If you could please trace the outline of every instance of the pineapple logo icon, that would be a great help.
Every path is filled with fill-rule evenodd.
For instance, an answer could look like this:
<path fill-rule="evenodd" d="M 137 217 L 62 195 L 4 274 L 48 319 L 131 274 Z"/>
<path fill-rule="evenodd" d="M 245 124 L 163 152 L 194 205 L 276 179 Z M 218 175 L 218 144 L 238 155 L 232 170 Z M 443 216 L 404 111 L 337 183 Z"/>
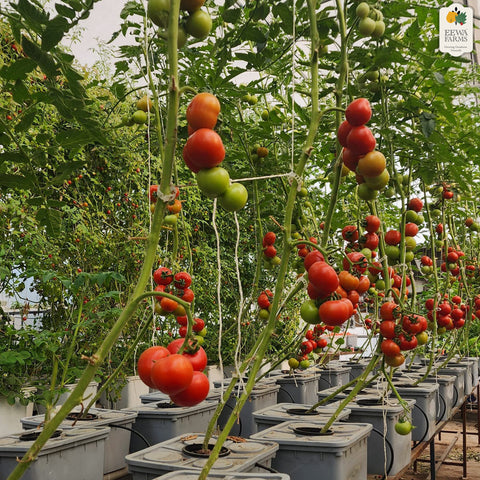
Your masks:
<path fill-rule="evenodd" d="M 455 23 L 455 25 L 462 25 L 467 22 L 465 21 L 467 20 L 466 16 L 466 12 L 460 12 L 460 11 L 456 5 L 454 9 L 455 10 L 447 12 L 447 16 L 446 19 L 448 23 Z"/>

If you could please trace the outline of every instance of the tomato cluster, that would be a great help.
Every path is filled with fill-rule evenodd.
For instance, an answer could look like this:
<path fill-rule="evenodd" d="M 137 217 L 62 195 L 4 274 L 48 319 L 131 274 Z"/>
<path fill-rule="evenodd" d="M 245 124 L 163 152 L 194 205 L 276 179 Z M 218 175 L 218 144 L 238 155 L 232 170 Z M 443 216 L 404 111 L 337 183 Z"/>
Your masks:
<path fill-rule="evenodd" d="M 381 152 L 375 150 L 376 141 L 371 131 L 365 124 L 370 120 L 372 112 L 369 101 L 364 98 L 358 98 L 349 104 L 345 112 L 346 120 L 338 127 L 337 136 L 338 141 L 343 148 L 342 155 L 343 164 L 350 170 L 356 173 L 356 177 L 358 185 L 358 196 L 363 200 L 371 200 L 375 199 L 379 191 L 385 188 L 391 178 L 386 167 L 386 160 L 384 156 Z"/>
<path fill-rule="evenodd" d="M 436 317 L 437 330 L 440 334 L 450 330 L 462 328 L 464 326 L 466 314 L 469 307 L 462 303 L 461 297 L 457 295 L 454 295 L 449 302 L 447 295 L 436 307 L 436 314 L 434 317 L 435 301 L 433 298 L 428 298 L 425 303 L 425 306 L 427 310 L 427 317 L 430 322 L 433 322 Z M 480 306 L 480 301 L 478 303 Z"/>
<path fill-rule="evenodd" d="M 268 320 L 269 314 L 271 307 L 270 299 L 273 298 L 273 293 L 268 289 L 261 292 L 257 299 L 257 303 L 260 309 L 258 315 L 261 320 Z"/>
<path fill-rule="evenodd" d="M 381 343 L 381 351 L 383 352 L 386 364 L 395 367 L 402 365 L 405 359 L 401 352 L 414 349 L 419 345 L 425 344 L 428 340 L 428 334 L 426 334 L 428 323 L 426 318 L 417 314 L 402 314 L 400 306 L 394 302 L 384 302 L 380 309 L 380 314 L 381 322 L 379 326 L 379 331 L 383 339 Z"/>
<path fill-rule="evenodd" d="M 153 280 L 157 285 L 154 291 L 171 293 L 189 304 L 194 300 L 194 291 L 190 288 L 192 281 L 191 276 L 186 272 L 179 272 L 174 275 L 170 269 L 166 267 L 160 267 L 153 273 Z M 185 309 L 183 306 L 173 299 L 162 296 L 156 297 L 155 312 L 159 315 L 165 315 L 172 314 L 176 316 L 177 323 L 179 324 L 179 336 L 185 337 L 188 330 L 188 320 Z M 205 322 L 199 318 L 194 318 L 194 323 L 192 327 L 193 332 L 198 334 L 196 339 L 199 343 L 203 343 L 203 338 L 206 333 Z"/>
<path fill-rule="evenodd" d="M 199 40 L 206 38 L 209 34 L 212 28 L 212 20 L 208 12 L 201 9 L 206 0 L 181 0 L 180 6 L 180 10 L 188 12 L 188 15 L 181 19 L 181 25 L 178 26 L 177 47 L 182 48 L 186 42 L 188 34 Z M 147 11 L 147 15 L 154 24 L 162 28 L 168 27 L 168 17 L 170 9 L 170 0 L 148 0 Z"/>
<path fill-rule="evenodd" d="M 203 372 L 207 364 L 207 356 L 202 347 L 198 347 L 189 341 L 181 354 L 177 353 L 184 344 L 184 339 L 180 338 L 173 341 L 166 347 L 160 346 L 154 346 L 147 349 L 140 355 L 137 366 L 139 375 L 143 382 L 151 388 L 155 388 L 168 395 L 174 403 L 180 406 L 192 406 L 204 401 L 209 392 L 209 380 Z"/>
<path fill-rule="evenodd" d="M 268 231 L 264 236 L 263 241 L 262 239 L 263 255 L 264 259 L 268 264 L 272 266 L 279 265 L 281 261 L 280 257 L 277 256 L 277 250 L 274 245 L 276 240 L 276 235 L 273 231 Z"/>
<path fill-rule="evenodd" d="M 195 173 L 198 186 L 205 195 L 211 198 L 217 198 L 221 206 L 228 211 L 237 211 L 244 207 L 248 198 L 248 193 L 245 187 L 240 183 L 231 183 L 228 171 L 219 166 L 225 158 L 225 150 L 221 138 L 214 130 L 220 111 L 220 103 L 215 96 L 206 92 L 196 94 L 188 106 L 186 114 L 188 125 L 189 136 L 183 150 L 183 159 L 188 168 Z"/>
<path fill-rule="evenodd" d="M 328 345 L 328 341 L 324 334 L 326 329 L 333 330 L 333 329 L 317 323 L 314 328 L 306 331 L 305 336 L 305 340 L 301 342 L 296 356 L 292 356 L 288 362 L 291 369 L 299 368 L 304 369 L 310 366 L 309 354 L 313 352 L 317 354 L 322 353 L 323 349 Z"/>
<path fill-rule="evenodd" d="M 356 8 L 356 15 L 359 19 L 358 30 L 361 35 L 366 37 L 379 38 L 385 33 L 385 25 L 382 12 L 376 8 L 371 7 L 367 2 L 360 2 Z"/>
<path fill-rule="evenodd" d="M 167 210 L 168 214 L 165 215 L 164 220 L 164 225 L 172 227 L 176 225 L 178 218 L 180 212 L 182 208 L 182 203 L 179 199 L 180 191 L 178 187 L 175 187 L 175 198 L 167 203 Z M 159 185 L 150 185 L 149 191 L 150 209 L 153 214 L 158 197 L 158 193 Z"/>

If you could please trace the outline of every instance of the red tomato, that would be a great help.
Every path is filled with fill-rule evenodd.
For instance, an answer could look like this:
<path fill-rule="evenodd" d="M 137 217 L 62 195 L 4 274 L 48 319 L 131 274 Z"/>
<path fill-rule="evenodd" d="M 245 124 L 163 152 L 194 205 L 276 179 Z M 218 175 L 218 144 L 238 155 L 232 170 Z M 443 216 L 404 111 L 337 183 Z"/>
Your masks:
<path fill-rule="evenodd" d="M 201 128 L 193 133 L 188 139 L 183 151 L 183 155 L 185 162 L 190 169 L 196 173 L 203 168 L 211 168 L 220 164 L 225 159 L 225 150 L 220 136 L 213 130 L 205 128 Z"/>
<path fill-rule="evenodd" d="M 385 363 L 390 366 L 393 367 L 397 367 L 401 365 L 405 362 L 405 358 L 400 352 L 398 355 L 392 356 L 385 356 Z"/>
<path fill-rule="evenodd" d="M 371 250 L 375 250 L 378 246 L 379 242 L 379 238 L 377 234 L 375 233 L 367 233 L 361 237 L 360 240 L 360 244 L 361 244 L 363 248 L 367 248 Z"/>
<path fill-rule="evenodd" d="M 268 296 L 267 297 L 266 293 L 261 293 L 258 298 L 257 301 L 258 304 L 260 308 L 264 309 L 268 309 L 270 305 L 270 302 Z"/>
<path fill-rule="evenodd" d="M 342 158 L 344 165 L 352 171 L 355 172 L 357 167 L 360 156 L 351 150 L 347 148 L 343 148 L 342 153 Z"/>
<path fill-rule="evenodd" d="M 340 285 L 347 291 L 355 290 L 358 286 L 360 281 L 359 281 L 358 277 L 357 277 L 353 275 L 349 272 L 344 270 L 342 270 L 338 275 Z"/>
<path fill-rule="evenodd" d="M 357 126 L 352 128 L 347 138 L 347 147 L 355 154 L 360 155 L 364 155 L 374 150 L 376 143 L 376 141 L 371 131 L 368 127 L 364 126 Z"/>
<path fill-rule="evenodd" d="M 179 291 L 178 296 L 180 298 L 186 302 L 190 303 L 193 301 L 194 297 L 194 292 L 190 288 L 186 288 L 184 289 Z"/>
<path fill-rule="evenodd" d="M 432 298 L 428 298 L 425 303 L 425 308 L 426 306 L 427 310 L 432 311 L 434 307 L 434 299 Z"/>
<path fill-rule="evenodd" d="M 170 355 L 170 351 L 166 348 L 162 346 L 152 346 L 143 351 L 139 358 L 138 357 L 137 368 L 138 374 L 143 382 L 151 388 L 155 388 L 155 386 L 151 379 L 151 372 L 152 368 L 156 361 L 160 359 Z"/>
<path fill-rule="evenodd" d="M 276 235 L 275 233 L 270 231 L 265 234 L 262 243 L 263 247 L 266 247 L 274 244 L 276 239 Z"/>
<path fill-rule="evenodd" d="M 417 234 L 419 230 L 418 226 L 414 223 L 407 223 L 405 226 L 405 235 L 408 236 L 413 237 Z"/>
<path fill-rule="evenodd" d="M 346 147 L 347 145 L 347 137 L 350 132 L 352 128 L 352 126 L 349 122 L 345 120 L 339 127 L 337 131 L 337 138 L 341 146 Z"/>
<path fill-rule="evenodd" d="M 346 225 L 342 230 L 342 236 L 345 241 L 352 243 L 358 240 L 359 236 L 359 233 L 357 227 L 353 225 Z"/>
<path fill-rule="evenodd" d="M 191 276 L 186 272 L 179 272 L 175 274 L 174 279 L 174 284 L 176 288 L 181 289 L 185 289 L 189 287 L 191 285 L 192 281 Z"/>
<path fill-rule="evenodd" d="M 403 317 L 402 324 L 402 328 L 408 333 L 414 335 L 421 332 L 422 330 L 422 325 L 417 319 L 415 315 L 406 315 Z"/>
<path fill-rule="evenodd" d="M 307 293 L 310 299 L 315 300 L 320 298 L 321 296 L 321 291 L 316 288 L 313 284 L 309 282 L 307 286 Z"/>
<path fill-rule="evenodd" d="M 206 375 L 198 371 L 194 371 L 192 381 L 188 387 L 179 393 L 169 396 L 174 404 L 185 407 L 193 406 L 198 404 L 207 398 L 210 387 L 209 381 Z"/>
<path fill-rule="evenodd" d="M 187 388 L 190 384 L 193 378 L 193 368 L 191 363 L 184 355 L 172 354 L 157 361 L 151 369 L 151 379 L 155 387 L 162 392 L 171 395 L 179 393 Z"/>
<path fill-rule="evenodd" d="M 400 349 L 399 345 L 392 340 L 390 339 L 384 339 L 381 344 L 381 350 L 386 356 L 391 357 L 395 357 L 395 356 L 400 354 Z"/>
<path fill-rule="evenodd" d="M 421 211 L 423 207 L 423 203 L 421 199 L 417 198 L 413 198 L 409 200 L 408 204 L 408 208 L 409 210 L 413 210 L 418 213 L 419 212 Z"/>
<path fill-rule="evenodd" d="M 389 339 L 394 339 L 396 335 L 395 329 L 396 325 L 394 321 L 384 321 L 380 323 L 380 333 L 384 338 Z"/>
<path fill-rule="evenodd" d="M 220 112 L 220 104 L 217 98 L 213 95 L 207 92 L 203 92 L 196 95 L 188 105 L 186 113 L 187 122 L 193 131 L 197 130 L 201 128 L 213 129 L 216 124 L 218 115 Z"/>
<path fill-rule="evenodd" d="M 373 215 L 368 215 L 364 220 L 362 223 L 368 233 L 376 233 L 379 229 L 381 224 L 380 220 L 377 216 Z"/>
<path fill-rule="evenodd" d="M 325 261 L 322 253 L 315 249 L 312 250 L 312 251 L 307 254 L 304 258 L 304 266 L 307 271 L 308 272 L 311 266 L 318 261 L 323 262 Z"/>
<path fill-rule="evenodd" d="M 198 333 L 202 331 L 205 327 L 205 323 L 203 319 L 198 318 L 194 318 L 194 324 L 192 328 L 192 330 L 196 333 Z"/>
<path fill-rule="evenodd" d="M 202 347 L 198 347 L 197 351 L 193 353 L 189 353 L 183 352 L 183 356 L 189 360 L 192 366 L 195 371 L 202 371 L 206 368 L 207 362 L 207 356 L 205 351 Z M 178 339 L 174 340 L 167 346 L 168 351 L 173 354 L 176 354 L 185 341 L 183 337 Z M 192 341 L 189 341 L 190 346 L 191 345 Z"/>
<path fill-rule="evenodd" d="M 345 116 L 349 124 L 353 126 L 360 126 L 365 124 L 371 119 L 372 112 L 369 101 L 364 98 L 358 98 L 350 103 L 347 108 L 345 112 Z"/>
<path fill-rule="evenodd" d="M 356 290 L 360 294 L 367 292 L 371 285 L 371 283 L 368 277 L 366 276 L 360 276 L 359 280 L 359 284 Z"/>
<path fill-rule="evenodd" d="M 325 297 L 329 295 L 335 291 L 339 284 L 339 280 L 336 271 L 330 266 L 324 262 L 315 262 L 310 268 L 308 272 L 309 281 L 315 288 L 319 292 L 321 297 Z"/>
<path fill-rule="evenodd" d="M 411 350 L 415 349 L 417 347 L 418 343 L 417 339 L 414 335 L 410 336 L 408 335 L 400 334 L 398 337 L 399 342 L 399 346 L 402 351 Z"/>
<path fill-rule="evenodd" d="M 172 282 L 173 278 L 173 275 L 170 269 L 166 267 L 159 267 L 153 274 L 153 278 L 154 282 L 158 285 L 168 285 Z"/>
<path fill-rule="evenodd" d="M 400 312 L 400 308 L 396 303 L 392 302 L 387 302 L 383 303 L 380 309 L 380 317 L 384 320 L 395 321 L 396 317 L 398 316 Z"/>
<path fill-rule="evenodd" d="M 366 271 L 368 264 L 366 257 L 360 252 L 352 252 L 347 254 L 346 258 L 343 259 L 343 269 L 347 271 L 353 270 L 358 273 L 362 274 Z"/>
<path fill-rule="evenodd" d="M 358 304 L 360 297 L 358 291 L 354 290 L 350 290 L 352 291 L 349 291 L 347 297 L 351 302 L 355 309 Z"/>
<path fill-rule="evenodd" d="M 388 245 L 392 245 L 394 246 L 400 244 L 401 240 L 401 234 L 399 231 L 395 230 L 391 230 L 386 232 L 384 236 L 385 242 Z"/>
<path fill-rule="evenodd" d="M 340 325 L 350 318 L 353 313 L 353 306 L 349 299 L 342 299 L 340 300 L 330 300 L 325 302 L 320 306 L 319 311 L 319 316 L 322 322 L 324 322 L 328 326 L 335 326 Z"/>

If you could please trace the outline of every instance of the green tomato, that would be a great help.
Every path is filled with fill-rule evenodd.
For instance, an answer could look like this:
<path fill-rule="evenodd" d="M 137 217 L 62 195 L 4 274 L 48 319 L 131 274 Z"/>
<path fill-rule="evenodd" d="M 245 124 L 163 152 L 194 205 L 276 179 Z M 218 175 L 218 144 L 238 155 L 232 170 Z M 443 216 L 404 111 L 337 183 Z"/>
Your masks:
<path fill-rule="evenodd" d="M 416 242 L 414 238 L 412 237 L 405 237 L 405 242 L 406 250 L 410 252 L 411 251 L 413 251 L 416 247 Z"/>
<path fill-rule="evenodd" d="M 413 251 L 406 251 L 405 256 L 405 262 L 407 263 L 411 263 L 414 259 L 415 256 Z"/>
<path fill-rule="evenodd" d="M 370 70 L 365 73 L 364 77 L 368 80 L 373 82 L 378 81 L 380 75 L 378 70 Z"/>
<path fill-rule="evenodd" d="M 231 212 L 240 210 L 244 207 L 248 199 L 248 193 L 246 188 L 240 183 L 232 183 L 222 195 L 218 197 L 219 202 L 222 207 L 226 210 Z"/>
<path fill-rule="evenodd" d="M 377 191 L 375 190 L 370 189 L 366 183 L 363 183 L 359 185 L 358 184 L 357 193 L 360 199 L 365 201 L 374 200 L 377 196 Z"/>
<path fill-rule="evenodd" d="M 363 248 L 361 251 L 361 252 L 366 258 L 370 260 L 372 257 L 372 251 L 368 248 Z"/>
<path fill-rule="evenodd" d="M 407 210 L 406 213 L 406 222 L 409 223 L 416 223 L 418 220 L 418 214 L 413 210 Z"/>
<path fill-rule="evenodd" d="M 400 251 L 398 246 L 391 245 L 387 245 L 385 249 L 385 252 L 389 260 L 394 261 L 395 261 L 399 260 L 400 256 Z"/>
<path fill-rule="evenodd" d="M 306 300 L 301 306 L 300 310 L 300 314 L 302 318 L 306 323 L 314 325 L 320 323 L 319 313 L 319 309 L 316 305 L 315 300 Z"/>
<path fill-rule="evenodd" d="M 216 197 L 226 192 L 230 184 L 230 177 L 228 171 L 221 167 L 215 167 L 207 169 L 201 169 L 196 175 L 197 185 L 204 194 L 209 197 Z"/>
<path fill-rule="evenodd" d="M 384 291 L 386 286 L 385 281 L 382 279 L 380 279 L 375 282 L 375 288 L 380 291 Z"/>
<path fill-rule="evenodd" d="M 422 331 L 416 335 L 418 345 L 424 345 L 428 342 L 429 336 L 428 338 L 428 333 L 424 331 Z"/>
<path fill-rule="evenodd" d="M 194 337 L 197 342 L 200 346 L 204 344 L 205 340 L 203 336 L 199 335 L 195 335 Z"/>
<path fill-rule="evenodd" d="M 198 331 L 198 335 L 202 337 L 205 337 L 207 334 L 207 329 L 205 326 L 199 333 Z"/>
<path fill-rule="evenodd" d="M 358 25 L 358 29 L 361 35 L 364 36 L 369 36 L 374 32 L 376 24 L 375 20 L 369 17 L 366 17 L 361 19 Z"/>
<path fill-rule="evenodd" d="M 277 266 L 280 265 L 281 261 L 281 258 L 277 256 L 276 256 L 271 259 L 271 263 L 273 266 Z"/>
<path fill-rule="evenodd" d="M 395 191 L 394 187 L 388 187 L 383 193 L 383 195 L 387 198 L 391 198 L 395 195 Z"/>
<path fill-rule="evenodd" d="M 411 422 L 407 420 L 402 420 L 404 421 L 400 421 L 395 424 L 395 430 L 398 434 L 403 435 L 407 435 L 411 432 L 412 428 L 412 426 Z"/>
<path fill-rule="evenodd" d="M 301 369 L 306 369 L 310 366 L 310 362 L 307 358 L 307 360 L 302 360 L 299 365 Z"/>
<path fill-rule="evenodd" d="M 356 16 L 362 19 L 368 16 L 370 12 L 370 7 L 367 2 L 362 2 L 357 6 L 356 11 Z"/>
<path fill-rule="evenodd" d="M 425 265 L 424 264 L 421 268 L 421 270 L 422 274 L 427 275 L 428 275 L 432 273 L 433 267 Z"/>
<path fill-rule="evenodd" d="M 304 187 L 302 186 L 300 190 L 299 190 L 297 195 L 302 198 L 304 198 L 308 196 L 308 190 Z"/>
<path fill-rule="evenodd" d="M 212 28 L 212 20 L 210 16 L 206 11 L 200 9 L 195 11 L 189 16 L 185 25 L 185 29 L 187 33 L 198 39 L 202 39 L 206 38 L 209 34 Z"/>
<path fill-rule="evenodd" d="M 132 119 L 135 124 L 145 124 L 147 121 L 147 113 L 142 110 L 136 110 L 132 116 Z"/>
<path fill-rule="evenodd" d="M 384 20 L 377 20 L 375 23 L 375 28 L 371 35 L 374 38 L 378 38 L 382 37 L 385 31 L 385 23 L 382 21 Z"/>
<path fill-rule="evenodd" d="M 256 105 L 258 102 L 258 98 L 254 95 L 250 95 L 248 101 L 249 104 L 252 105 Z"/>
<path fill-rule="evenodd" d="M 172 227 L 176 226 L 178 218 L 176 214 L 170 214 L 172 215 L 166 215 L 164 218 L 164 222 L 162 223 L 166 226 L 170 226 Z"/>
<path fill-rule="evenodd" d="M 263 109 L 261 116 L 262 120 L 267 121 L 269 118 L 269 112 L 266 108 L 264 111 Z"/>
<path fill-rule="evenodd" d="M 389 172 L 386 168 L 380 175 L 372 177 L 371 177 L 364 176 L 365 182 L 371 190 L 381 190 L 386 187 L 386 186 L 389 182 L 390 178 Z"/>
<path fill-rule="evenodd" d="M 295 369 L 299 367 L 300 362 L 295 358 L 294 359 L 293 357 L 288 360 L 289 367 L 292 369 Z"/>
<path fill-rule="evenodd" d="M 418 225 L 422 225 L 420 224 L 424 223 L 424 219 L 423 215 L 419 214 L 417 214 L 417 218 L 415 222 Z"/>
<path fill-rule="evenodd" d="M 268 320 L 270 312 L 266 309 L 260 309 L 258 314 L 258 318 L 261 320 Z"/>
<path fill-rule="evenodd" d="M 151 21 L 158 26 L 162 27 L 166 27 L 168 24 L 168 13 L 170 9 L 170 0 L 148 0 L 147 10 L 147 14 Z"/>

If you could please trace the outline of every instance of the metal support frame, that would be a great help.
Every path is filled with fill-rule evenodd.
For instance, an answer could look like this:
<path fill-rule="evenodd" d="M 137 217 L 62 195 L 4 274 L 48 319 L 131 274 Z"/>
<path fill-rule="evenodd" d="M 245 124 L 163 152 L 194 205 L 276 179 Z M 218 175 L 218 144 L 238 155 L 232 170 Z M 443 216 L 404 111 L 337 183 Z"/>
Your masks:
<path fill-rule="evenodd" d="M 416 443 L 412 448 L 411 461 L 415 467 L 417 462 L 430 462 L 430 473 L 427 480 L 436 480 L 436 473 L 442 464 L 463 466 L 463 478 L 467 478 L 467 434 L 477 435 L 478 444 L 480 445 L 480 428 L 475 432 L 467 432 L 466 421 L 466 409 L 467 399 L 476 389 L 477 399 L 476 405 L 477 409 L 477 421 L 480 426 L 480 410 L 479 406 L 480 398 L 480 382 L 472 390 L 468 395 L 465 395 L 464 400 L 461 406 L 453 408 L 449 418 L 437 424 L 436 430 L 429 441 Z M 435 439 L 436 435 L 440 436 L 442 432 L 449 433 L 455 433 L 456 435 L 438 460 L 435 457 Z M 459 439 L 461 434 L 462 442 L 463 457 L 462 462 L 457 462 L 445 461 L 448 455 Z M 446 426 L 459 411 L 461 411 L 462 421 L 462 432 L 445 430 Z M 399 480 L 411 465 L 408 465 L 394 476 L 388 478 L 391 480 Z M 429 459 L 420 459 L 419 457 L 427 447 L 430 447 L 429 454 Z"/>

